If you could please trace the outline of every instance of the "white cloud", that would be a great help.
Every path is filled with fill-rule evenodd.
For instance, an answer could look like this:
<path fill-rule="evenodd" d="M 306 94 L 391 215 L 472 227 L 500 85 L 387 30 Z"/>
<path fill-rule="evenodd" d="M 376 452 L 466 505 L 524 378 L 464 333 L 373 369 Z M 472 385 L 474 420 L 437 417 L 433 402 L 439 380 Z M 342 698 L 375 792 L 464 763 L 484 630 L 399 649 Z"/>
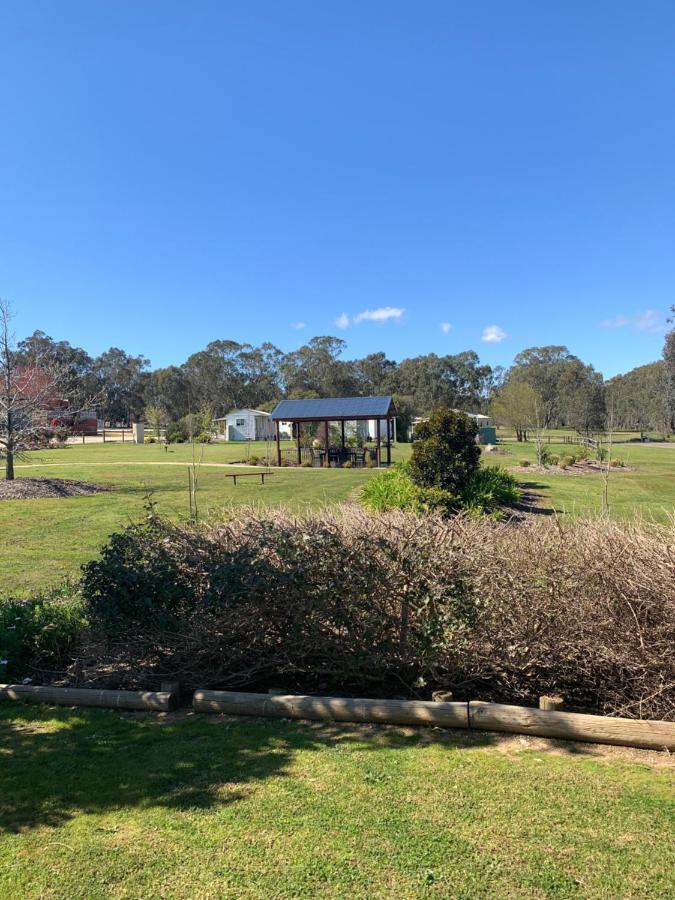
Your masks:
<path fill-rule="evenodd" d="M 290 324 L 292 328 L 298 330 L 304 329 L 306 327 L 306 323 L 301 321 Z"/>
<path fill-rule="evenodd" d="M 364 321 L 383 322 L 391 320 L 400 320 L 405 313 L 405 309 L 388 306 L 370 310 L 365 310 L 357 314 L 353 320 L 355 325 Z"/>
<path fill-rule="evenodd" d="M 440 328 L 441 330 L 444 334 L 448 334 L 451 330 L 452 329 L 452 325 L 448 322 L 444 322 L 440 324 Z"/>
<path fill-rule="evenodd" d="M 629 327 L 636 332 L 659 333 L 665 331 L 666 325 L 665 316 L 656 310 L 649 309 L 642 312 L 629 316 L 620 315 L 613 318 L 604 320 L 600 323 L 601 327 L 611 329 Z"/>
<path fill-rule="evenodd" d="M 491 325 L 486 327 L 483 331 L 481 339 L 485 342 L 490 343 L 499 343 L 504 340 L 507 336 L 506 332 L 498 325 Z"/>
<path fill-rule="evenodd" d="M 349 327 L 350 321 L 348 314 L 344 312 L 335 320 L 334 324 L 339 328 L 344 330 Z"/>

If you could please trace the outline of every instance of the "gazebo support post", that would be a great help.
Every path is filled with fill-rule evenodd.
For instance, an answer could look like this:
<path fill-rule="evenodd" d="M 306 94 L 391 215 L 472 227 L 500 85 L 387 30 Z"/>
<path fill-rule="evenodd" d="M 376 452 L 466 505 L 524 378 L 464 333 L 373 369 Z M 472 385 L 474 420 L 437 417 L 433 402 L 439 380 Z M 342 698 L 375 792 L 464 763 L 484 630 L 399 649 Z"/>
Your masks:
<path fill-rule="evenodd" d="M 297 449 L 297 458 L 298 466 L 300 466 L 302 462 L 301 445 L 301 422 L 297 421 L 295 424 L 296 429 Z"/>
<path fill-rule="evenodd" d="M 324 424 L 325 448 L 325 463 L 328 468 L 330 466 L 329 453 L 329 421 L 325 419 Z"/>
<path fill-rule="evenodd" d="M 345 447 L 345 422 L 343 419 L 341 422 L 341 448 L 344 453 Z"/>
<path fill-rule="evenodd" d="M 278 467 L 281 467 L 281 456 L 280 433 L 280 424 L 278 420 L 275 423 L 275 432 L 277 455 L 277 463 Z"/>
<path fill-rule="evenodd" d="M 387 417 L 387 440 L 386 444 L 387 454 L 387 466 L 391 466 L 391 420 Z"/>
<path fill-rule="evenodd" d="M 377 441 L 376 453 L 377 467 L 381 467 L 381 422 L 380 418 L 377 418 L 376 423 L 376 443 Z"/>

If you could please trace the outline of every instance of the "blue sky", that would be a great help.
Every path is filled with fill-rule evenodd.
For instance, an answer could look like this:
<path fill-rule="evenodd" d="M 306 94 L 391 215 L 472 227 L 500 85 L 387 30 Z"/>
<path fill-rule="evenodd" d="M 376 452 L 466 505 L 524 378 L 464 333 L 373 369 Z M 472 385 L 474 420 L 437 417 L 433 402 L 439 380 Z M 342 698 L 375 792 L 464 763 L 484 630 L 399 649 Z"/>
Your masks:
<path fill-rule="evenodd" d="M 384 349 L 392 358 L 475 349 L 486 362 L 507 364 L 522 347 L 560 342 L 608 375 L 658 358 L 668 310 L 675 298 L 675 5 L 672 0 L 531 2 L 336 2 L 181 2 L 133 0 L 4 0 L 0 7 L 0 295 L 14 303 L 20 335 L 38 328 L 96 353 L 112 345 L 149 356 L 155 366 L 179 362 L 214 338 L 273 343 L 288 351 L 315 334 L 336 334 L 348 340 L 350 357 Z"/>

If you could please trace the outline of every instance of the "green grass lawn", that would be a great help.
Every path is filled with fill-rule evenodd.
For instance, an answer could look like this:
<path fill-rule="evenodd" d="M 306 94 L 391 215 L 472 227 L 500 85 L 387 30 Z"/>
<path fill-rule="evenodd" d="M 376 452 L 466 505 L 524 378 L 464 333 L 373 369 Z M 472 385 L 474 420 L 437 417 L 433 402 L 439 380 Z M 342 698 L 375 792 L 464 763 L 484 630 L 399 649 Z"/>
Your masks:
<path fill-rule="evenodd" d="M 106 443 L 33 453 L 17 467 L 17 476 L 47 476 L 78 479 L 113 486 L 112 492 L 55 500 L 0 501 L 0 594 L 28 595 L 33 590 L 58 582 L 64 575 L 77 574 L 80 564 L 94 557 L 110 534 L 142 516 L 145 496 L 151 492 L 161 514 L 177 519 L 188 517 L 187 467 L 193 454 L 189 445 L 173 445 L 167 452 L 159 446 Z M 372 469 L 330 470 L 282 467 L 263 488 L 255 479 L 242 479 L 235 488 L 224 467 L 249 453 L 265 456 L 266 444 L 245 445 L 224 443 L 204 446 L 204 462 L 199 475 L 199 503 L 202 516 L 215 515 L 233 505 L 282 505 L 302 511 L 355 498 L 364 481 L 376 474 Z M 610 483 L 611 515 L 628 518 L 636 514 L 666 522 L 675 510 L 675 444 L 666 448 L 627 444 L 615 447 L 615 453 L 636 471 L 614 471 Z M 601 509 L 602 479 L 598 476 L 539 475 L 535 473 L 518 473 L 519 481 L 535 486 L 543 506 L 570 515 L 597 514 Z M 535 460 L 534 444 L 503 444 L 508 456 L 484 457 L 486 461 L 514 467 L 524 457 Z M 410 455 L 410 445 L 401 444 L 394 451 L 394 459 L 404 459 Z M 552 451 L 562 453 L 575 448 L 553 444 Z"/>
<path fill-rule="evenodd" d="M 673 895 L 672 793 L 666 768 L 650 768 L 640 755 L 596 754 L 597 748 L 560 744 L 560 752 L 526 749 L 520 738 L 422 730 L 312 726 L 286 721 L 237 720 L 195 716 L 164 719 L 109 711 L 71 711 L 3 704 L 0 711 L 0 897 L 45 898 L 194 897 L 443 897 L 662 898 Z"/>
<path fill-rule="evenodd" d="M 665 523 L 672 521 L 675 510 L 675 445 L 664 447 L 652 447 L 639 444 L 623 444 L 614 446 L 612 455 L 625 463 L 629 470 L 618 468 L 611 471 L 609 483 L 609 495 L 610 514 L 617 518 L 631 518 L 637 515 L 647 520 Z M 572 475 L 519 472 L 516 476 L 520 482 L 528 485 L 541 496 L 542 505 L 565 515 L 592 516 L 599 514 L 602 509 L 603 480 L 601 475 Z M 534 443 L 500 445 L 507 455 L 484 456 L 485 462 L 502 465 L 507 468 L 519 466 L 521 460 L 528 459 L 533 465 L 536 461 L 536 448 Z M 553 443 L 548 446 L 552 453 L 562 456 L 575 450 L 574 446 Z"/>

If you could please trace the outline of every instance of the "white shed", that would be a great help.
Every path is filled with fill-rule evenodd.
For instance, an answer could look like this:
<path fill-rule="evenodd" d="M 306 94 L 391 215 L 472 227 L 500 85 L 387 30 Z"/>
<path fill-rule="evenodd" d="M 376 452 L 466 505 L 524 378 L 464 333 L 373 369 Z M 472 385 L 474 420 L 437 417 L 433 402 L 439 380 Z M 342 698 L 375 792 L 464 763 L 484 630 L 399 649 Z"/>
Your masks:
<path fill-rule="evenodd" d="M 270 414 L 264 411 L 246 408 L 231 411 L 224 417 L 216 420 L 219 434 L 227 441 L 243 441 L 252 440 L 263 441 L 274 438 L 275 430 Z"/>

